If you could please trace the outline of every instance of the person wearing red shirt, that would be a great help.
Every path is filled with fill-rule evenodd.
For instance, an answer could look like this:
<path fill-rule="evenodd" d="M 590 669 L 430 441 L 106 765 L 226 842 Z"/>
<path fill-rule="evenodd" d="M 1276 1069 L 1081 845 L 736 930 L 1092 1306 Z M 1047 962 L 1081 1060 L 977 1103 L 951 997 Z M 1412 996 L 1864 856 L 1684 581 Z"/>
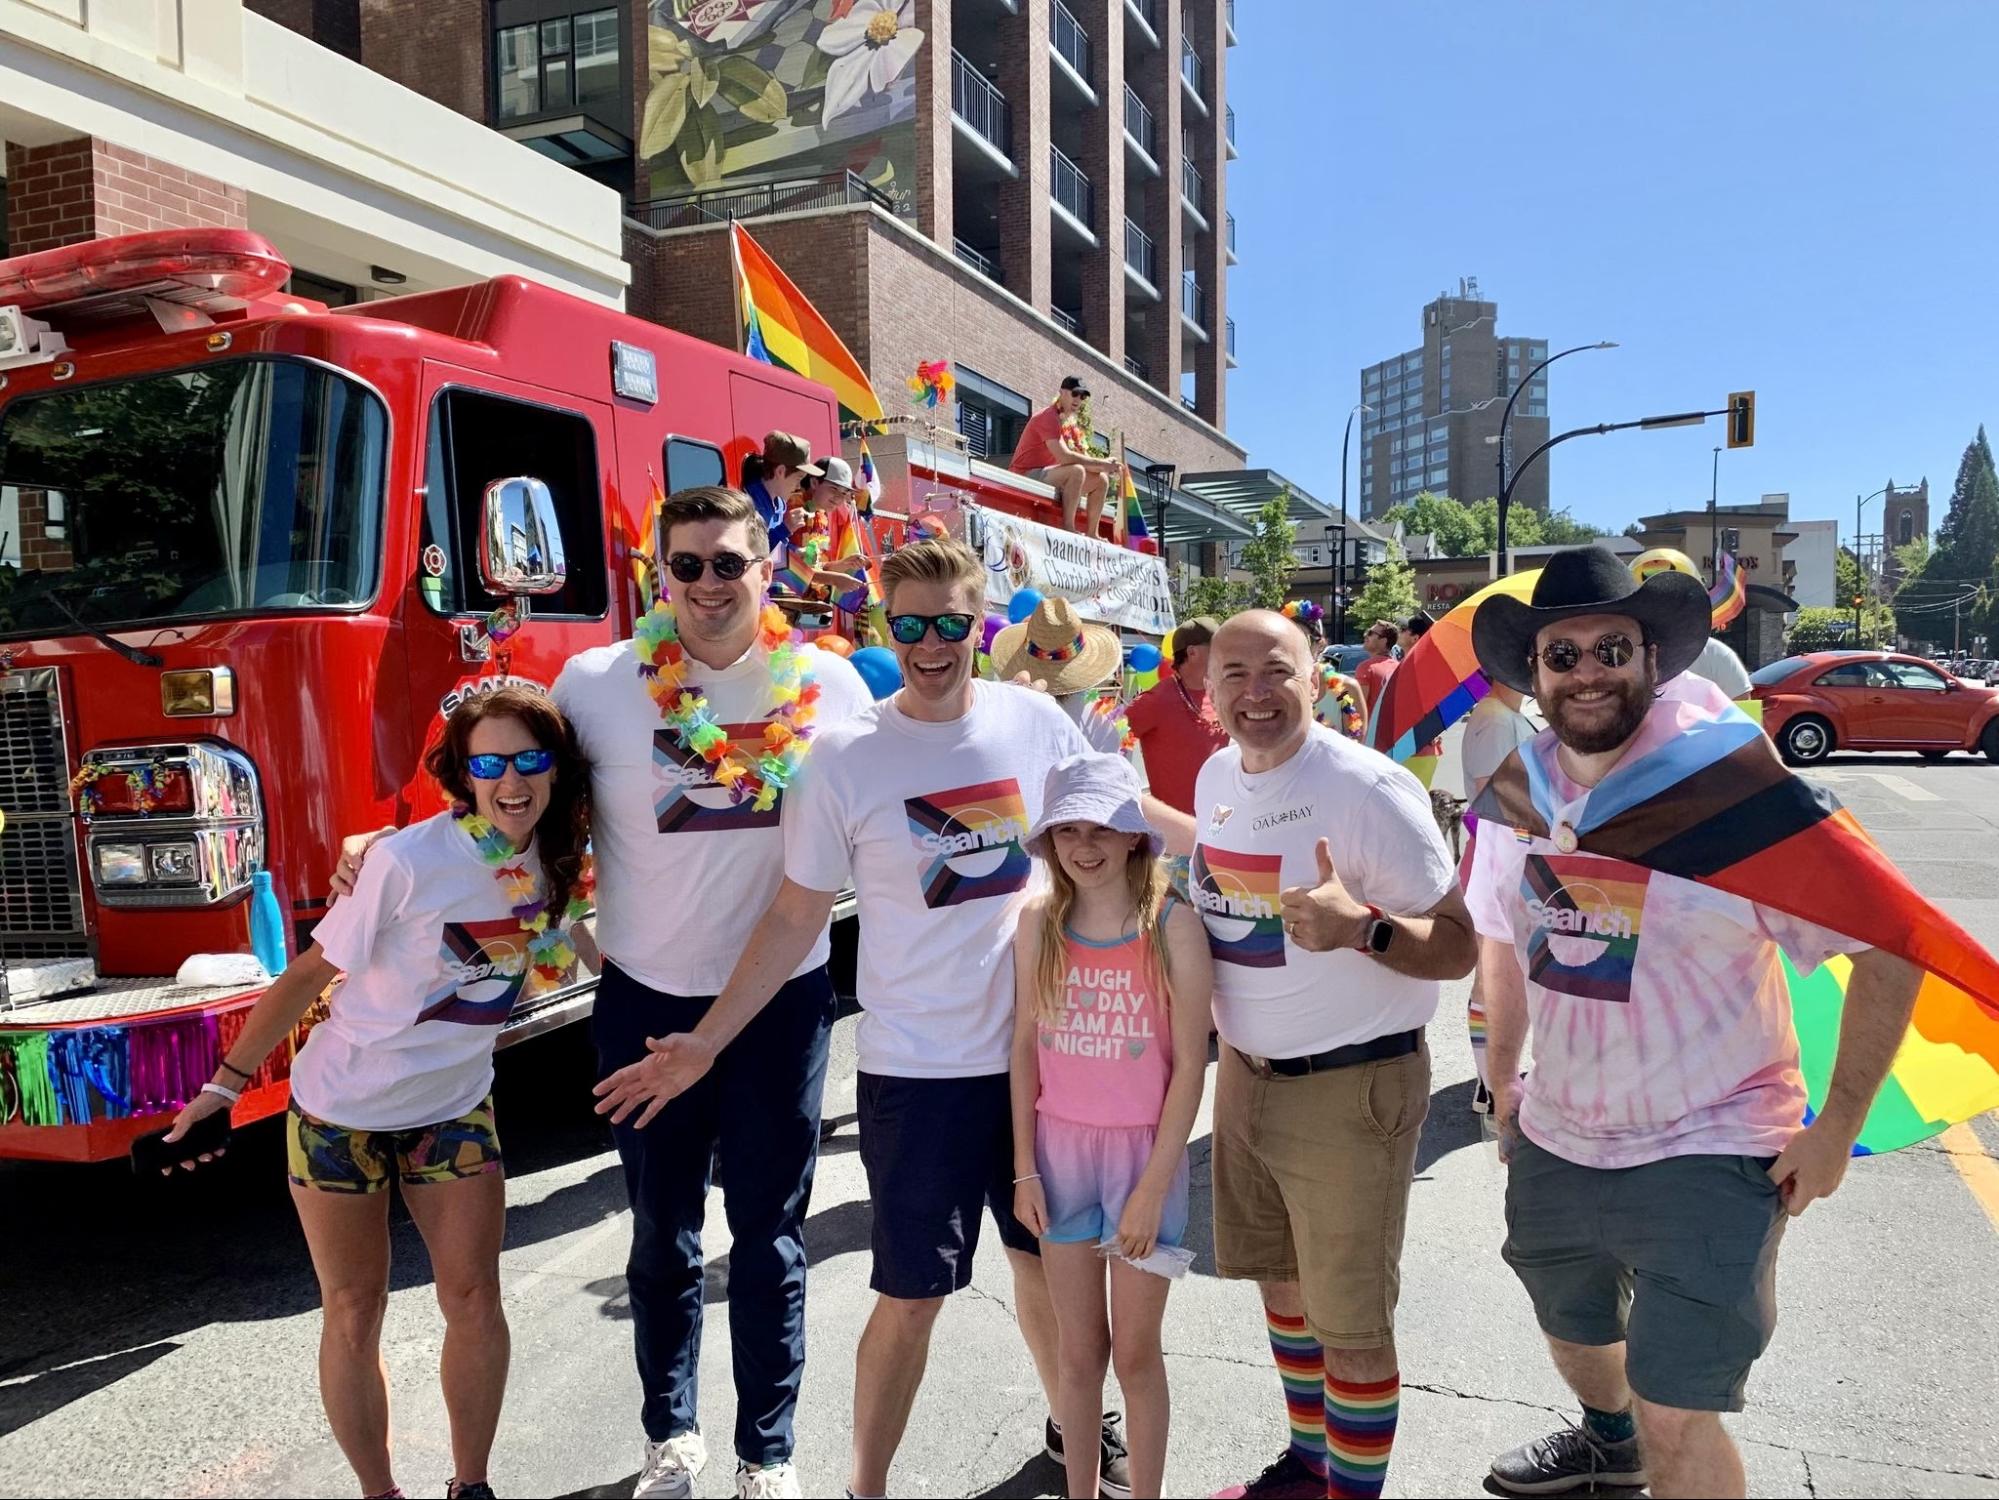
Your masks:
<path fill-rule="evenodd" d="M 1113 460 L 1097 458 L 1081 449 L 1067 433 L 1090 394 L 1079 376 L 1066 377 L 1054 402 L 1028 420 L 1009 463 L 1010 470 L 1047 483 L 1057 489 L 1064 528 L 1078 527 L 1087 535 L 1096 535 L 1108 490 L 1110 474 L 1119 467 Z M 1078 526 L 1078 505 L 1087 501 L 1087 516 Z"/>
<path fill-rule="evenodd" d="M 1200 616 L 1185 621 L 1173 632 L 1173 673 L 1136 698 L 1126 709 L 1127 724 L 1137 739 L 1152 793 L 1170 806 L 1191 815 L 1196 777 L 1209 756 L 1227 743 L 1227 736 L 1208 701 L 1206 670 L 1209 645 L 1219 623 L 1211 617 Z"/>
<path fill-rule="evenodd" d="M 1366 697 L 1369 716 L 1372 720 L 1382 692 L 1398 663 L 1392 653 L 1397 637 L 1397 627 L 1391 622 L 1379 619 L 1363 634 L 1363 644 L 1368 656 L 1354 668 L 1353 675 L 1360 683 Z"/>

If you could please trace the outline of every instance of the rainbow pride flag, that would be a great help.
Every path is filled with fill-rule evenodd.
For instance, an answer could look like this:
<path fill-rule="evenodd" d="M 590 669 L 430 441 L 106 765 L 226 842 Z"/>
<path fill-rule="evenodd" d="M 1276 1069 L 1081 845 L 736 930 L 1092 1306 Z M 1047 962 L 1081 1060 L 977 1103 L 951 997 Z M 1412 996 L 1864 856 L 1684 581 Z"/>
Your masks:
<path fill-rule="evenodd" d="M 1999 963 L 1959 926 L 1916 891 L 1830 791 L 1790 772 L 1761 728 L 1705 683 L 1685 682 L 1650 711 L 1678 715 L 1679 732 L 1659 748 L 1613 770 L 1592 792 L 1576 830 L 1581 850 L 1686 879 L 1774 908 L 1893 954 L 1924 970 L 1910 1026 L 1858 1140 L 1857 1156 L 1899 1149 L 1999 1106 Z M 1787 970 L 1809 1104 L 1808 1120 L 1823 1107 L 1852 965 L 1842 956 L 1806 976 Z M 1509 756 L 1470 810 L 1476 817 L 1544 838 L 1552 827 L 1556 798 L 1532 744 Z"/>
<path fill-rule="evenodd" d="M 1407 764 L 1490 693 L 1490 681 L 1479 666 L 1472 643 L 1472 618 L 1485 599 L 1501 594 L 1529 601 L 1540 572 L 1536 569 L 1510 575 L 1487 585 L 1454 607 L 1427 632 L 1405 656 L 1385 685 L 1370 717 L 1367 742 L 1399 763 Z"/>
<path fill-rule="evenodd" d="M 738 308 L 745 354 L 831 387 L 847 419 L 880 422 L 885 412 L 865 373 L 830 325 L 741 224 L 731 222 L 731 244 Z"/>
<path fill-rule="evenodd" d="M 859 439 L 857 484 L 855 505 L 859 515 L 864 517 L 871 516 L 874 504 L 880 497 L 882 485 L 864 432 Z"/>
<path fill-rule="evenodd" d="M 1733 554 L 1721 553 L 1718 560 L 1716 580 L 1709 592 L 1711 608 L 1712 630 L 1721 630 L 1734 621 L 1746 606 L 1746 581 Z"/>
<path fill-rule="evenodd" d="M 1121 489 L 1127 541 L 1132 541 L 1147 538 L 1149 534 L 1129 464 L 1125 462 L 1121 467 Z"/>

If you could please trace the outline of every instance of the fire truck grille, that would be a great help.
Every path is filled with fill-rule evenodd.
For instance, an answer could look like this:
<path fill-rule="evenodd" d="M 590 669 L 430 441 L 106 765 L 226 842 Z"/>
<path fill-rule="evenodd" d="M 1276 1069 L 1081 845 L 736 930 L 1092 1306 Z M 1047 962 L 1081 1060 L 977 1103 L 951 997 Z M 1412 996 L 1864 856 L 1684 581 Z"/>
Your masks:
<path fill-rule="evenodd" d="M 68 803 L 69 757 L 64 730 L 58 675 L 54 667 L 15 670 L 0 678 L 0 809 L 7 819 L 0 833 L 0 960 L 85 956 L 90 951 L 83 913 L 75 822 Z"/>

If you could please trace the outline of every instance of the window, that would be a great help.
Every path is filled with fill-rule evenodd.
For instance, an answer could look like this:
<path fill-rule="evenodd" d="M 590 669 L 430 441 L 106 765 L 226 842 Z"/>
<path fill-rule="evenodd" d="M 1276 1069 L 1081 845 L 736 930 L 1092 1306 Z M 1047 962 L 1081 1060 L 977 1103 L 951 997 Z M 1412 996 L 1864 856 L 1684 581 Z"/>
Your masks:
<path fill-rule="evenodd" d="M 1897 525 L 1897 545 L 1906 545 L 1913 541 L 1913 512 L 1905 508 L 1899 514 Z"/>
<path fill-rule="evenodd" d="M 597 103 L 616 103 L 620 90 L 618 12 L 612 8 L 502 28 L 495 32 L 495 56 L 499 120 L 505 121 Z"/>
<path fill-rule="evenodd" d="M 1382 370 L 1378 367 L 1367 369 L 1364 378 L 1365 386 L 1369 388 L 1377 388 L 1381 385 L 1382 377 Z"/>
<path fill-rule="evenodd" d="M 1929 692 L 1944 692 L 1948 685 L 1945 678 L 1931 669 L 1914 663 L 1902 662 L 1890 662 L 1885 664 L 1897 685 L 1903 688 Z"/>
<path fill-rule="evenodd" d="M 1547 414 L 1547 407 L 1545 401 L 1530 400 L 1526 403 L 1525 416 L 1545 418 Z"/>
<path fill-rule="evenodd" d="M 1438 485 L 1448 481 L 1448 467 L 1441 467 L 1428 470 L 1427 482 L 1431 485 Z"/>
<path fill-rule="evenodd" d="M 1868 669 L 1865 663 L 1855 662 L 1840 665 L 1823 673 L 1813 681 L 1813 686 L 1830 687 L 1864 687 L 1868 685 Z M 1788 665 L 1791 670 L 1795 670 L 1797 663 L 1796 657 L 1773 665 Z"/>
<path fill-rule="evenodd" d="M 665 481 L 668 494 L 698 486 L 727 484 L 726 469 L 722 453 L 711 445 L 684 438 L 668 438 L 664 450 Z"/>
<path fill-rule="evenodd" d="M 1529 345 L 1528 358 L 1537 363 L 1547 358 L 1549 348 L 1545 342 L 1534 342 Z"/>
<path fill-rule="evenodd" d="M 476 547 L 480 546 L 484 487 L 494 479 L 522 474 L 541 479 L 550 490 L 568 564 L 567 582 L 560 592 L 534 601 L 536 615 L 602 619 L 608 607 L 601 490 L 594 432 L 588 419 L 580 414 L 459 387 L 442 391 L 434 403 L 427 455 L 424 542 L 441 544 L 447 559 L 446 571 L 423 589 L 431 608 L 444 615 L 485 614 L 495 603 L 479 583 Z"/>
<path fill-rule="evenodd" d="M 1408 355 L 1403 359 L 1402 367 L 1405 372 L 1415 372 L 1420 373 L 1422 366 L 1422 358 L 1420 352 Z"/>

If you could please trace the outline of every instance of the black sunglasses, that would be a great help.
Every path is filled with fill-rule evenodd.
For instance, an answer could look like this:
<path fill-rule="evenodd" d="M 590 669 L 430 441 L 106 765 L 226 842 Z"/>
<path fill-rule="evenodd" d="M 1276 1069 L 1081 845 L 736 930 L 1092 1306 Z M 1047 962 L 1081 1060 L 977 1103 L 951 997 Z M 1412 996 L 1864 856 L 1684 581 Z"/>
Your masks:
<path fill-rule="evenodd" d="M 1618 669 L 1625 667 L 1633 660 L 1640 648 L 1629 636 L 1621 633 L 1611 633 L 1599 637 L 1590 650 L 1599 662 L 1607 668 Z M 1535 654 L 1552 673 L 1563 674 L 1570 672 L 1580 663 L 1583 649 L 1572 640 L 1559 639 L 1550 642 L 1537 653 L 1530 653 L 1530 660 Z"/>
<path fill-rule="evenodd" d="M 711 568 L 718 579 L 731 582 L 739 580 L 759 559 L 731 552 L 723 552 L 707 559 L 691 553 L 677 552 L 670 555 L 667 565 L 672 577 L 683 584 L 692 584 L 702 577 L 705 568 Z"/>
<path fill-rule="evenodd" d="M 939 615 L 903 614 L 888 616 L 888 624 L 892 637 L 899 644 L 914 645 L 923 640 L 927 630 L 933 627 L 941 641 L 951 644 L 961 643 L 969 637 L 977 618 L 970 613 L 948 613 Z"/>
<path fill-rule="evenodd" d="M 476 754 L 468 757 L 467 766 L 472 778 L 491 782 L 503 777 L 509 764 L 524 777 L 548 772 L 553 767 L 554 753 L 546 749 L 536 748 L 516 752 L 511 755 L 491 754 Z"/>

